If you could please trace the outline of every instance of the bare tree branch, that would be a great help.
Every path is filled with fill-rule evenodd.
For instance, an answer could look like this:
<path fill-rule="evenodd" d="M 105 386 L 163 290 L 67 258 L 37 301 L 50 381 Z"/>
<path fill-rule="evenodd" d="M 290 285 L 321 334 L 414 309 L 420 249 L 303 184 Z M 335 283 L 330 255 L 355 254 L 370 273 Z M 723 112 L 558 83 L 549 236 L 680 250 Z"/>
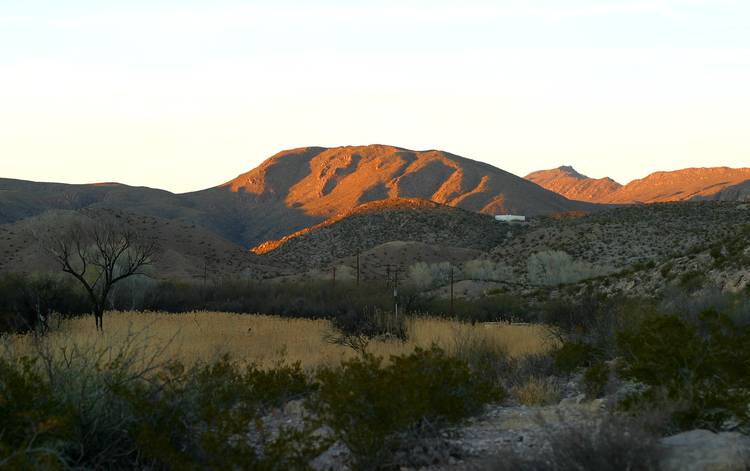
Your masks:
<path fill-rule="evenodd" d="M 89 296 L 98 329 L 103 329 L 102 322 L 103 313 L 113 286 L 120 281 L 135 275 L 141 275 L 145 267 L 151 265 L 157 250 L 155 241 L 134 230 L 123 221 L 118 221 L 109 215 L 101 214 L 94 218 L 81 219 L 82 215 L 76 220 L 62 221 L 55 225 L 52 220 L 35 232 L 34 236 L 43 248 L 60 266 L 63 272 L 70 274 L 82 284 Z"/>

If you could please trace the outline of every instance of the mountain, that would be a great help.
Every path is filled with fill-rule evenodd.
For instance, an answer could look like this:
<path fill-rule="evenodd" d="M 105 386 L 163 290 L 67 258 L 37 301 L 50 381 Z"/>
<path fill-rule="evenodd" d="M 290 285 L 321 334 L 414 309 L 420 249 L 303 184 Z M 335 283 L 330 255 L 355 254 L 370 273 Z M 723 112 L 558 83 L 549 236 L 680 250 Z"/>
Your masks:
<path fill-rule="evenodd" d="M 296 149 L 282 152 L 268 159 L 257 168 L 209 192 L 229 192 L 240 195 L 274 211 L 274 216 L 284 227 L 276 233 L 283 235 L 308 226 L 311 219 L 320 222 L 330 217 L 344 213 L 366 202 L 398 198 L 417 198 L 486 214 L 515 213 L 529 215 L 545 214 L 574 210 L 592 210 L 594 206 L 570 201 L 514 175 L 487 164 L 440 151 L 433 150 L 420 152 L 384 145 L 329 148 L 315 147 Z M 267 240 L 269 234 L 246 233 L 246 239 Z"/>
<path fill-rule="evenodd" d="M 623 186 L 610 178 L 594 179 L 579 173 L 571 166 L 562 166 L 555 169 L 545 170 L 534 172 L 526 176 L 525 178 L 549 190 L 562 195 L 571 200 L 588 201 L 592 202 L 603 200 L 620 189 Z"/>
<path fill-rule="evenodd" d="M 50 209 L 108 208 L 199 225 L 235 243 L 249 247 L 267 240 L 276 239 L 347 212 L 366 202 L 399 198 L 418 198 L 486 214 L 512 213 L 534 215 L 580 210 L 588 211 L 598 209 L 596 205 L 570 200 L 493 166 L 440 151 L 419 152 L 390 146 L 373 145 L 369 146 L 329 148 L 313 147 L 289 150 L 275 155 L 256 168 L 222 185 L 197 192 L 177 194 L 155 189 L 117 184 L 71 185 L 0 179 L 0 224 L 36 215 Z"/>
<path fill-rule="evenodd" d="M 712 168 L 690 168 L 668 172 L 655 172 L 642 179 L 632 181 L 615 193 L 606 201 L 615 203 L 683 201 L 694 199 L 709 199 L 723 190 L 733 186 L 739 185 L 750 180 L 750 168 L 741 168 L 716 167 Z"/>
<path fill-rule="evenodd" d="M 529 174 L 525 178 L 545 188 L 558 193 L 570 199 L 597 203 L 614 204 L 648 203 L 696 200 L 711 200 L 746 201 L 750 199 L 748 184 L 750 180 L 750 168 L 731 168 L 725 167 L 703 168 L 689 168 L 673 171 L 653 173 L 642 179 L 635 180 L 623 186 L 608 178 L 592 179 L 577 172 L 571 167 L 564 166 L 556 169 L 539 171 Z"/>

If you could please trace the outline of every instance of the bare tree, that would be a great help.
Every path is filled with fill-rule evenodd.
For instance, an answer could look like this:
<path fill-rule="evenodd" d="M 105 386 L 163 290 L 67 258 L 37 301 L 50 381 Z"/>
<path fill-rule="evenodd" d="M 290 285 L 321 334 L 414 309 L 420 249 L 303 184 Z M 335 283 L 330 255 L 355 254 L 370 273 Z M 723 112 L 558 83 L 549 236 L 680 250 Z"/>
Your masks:
<path fill-rule="evenodd" d="M 95 219 L 83 221 L 79 219 L 70 221 L 60 227 L 52 227 L 48 222 L 44 228 L 45 232 L 35 234 L 42 247 L 60 266 L 63 272 L 70 274 L 82 284 L 88 294 L 92 307 L 97 329 L 103 331 L 103 316 L 111 290 L 116 283 L 133 276 L 146 274 L 142 270 L 152 263 L 156 250 L 155 240 L 143 236 L 118 215 L 98 215 Z"/>

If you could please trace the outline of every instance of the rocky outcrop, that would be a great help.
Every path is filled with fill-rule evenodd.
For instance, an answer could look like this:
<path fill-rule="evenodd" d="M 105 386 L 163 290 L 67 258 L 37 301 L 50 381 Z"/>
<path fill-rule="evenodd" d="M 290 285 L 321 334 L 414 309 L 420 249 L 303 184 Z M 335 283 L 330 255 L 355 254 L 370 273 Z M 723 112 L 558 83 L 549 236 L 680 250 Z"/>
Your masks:
<path fill-rule="evenodd" d="M 744 471 L 750 468 L 750 437 L 734 432 L 715 433 L 707 430 L 692 430 L 662 439 L 661 443 L 665 450 L 665 455 L 662 461 L 662 470 L 667 471 Z"/>

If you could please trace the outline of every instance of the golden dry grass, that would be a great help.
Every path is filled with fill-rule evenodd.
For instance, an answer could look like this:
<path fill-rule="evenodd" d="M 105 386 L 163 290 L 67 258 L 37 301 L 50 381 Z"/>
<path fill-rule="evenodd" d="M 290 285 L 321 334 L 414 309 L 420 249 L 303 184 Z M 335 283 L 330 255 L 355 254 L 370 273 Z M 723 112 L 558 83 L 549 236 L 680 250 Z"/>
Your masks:
<path fill-rule="evenodd" d="M 541 406 L 555 404 L 560 401 L 562 394 L 559 385 L 548 379 L 535 377 L 531 377 L 524 383 L 511 388 L 510 393 L 519 403 L 528 406 Z"/>
<path fill-rule="evenodd" d="M 263 315 L 252 315 L 215 312 L 198 312 L 175 314 L 160 313 L 110 312 L 104 318 L 105 333 L 100 335 L 96 332 L 93 319 L 87 317 L 64 321 L 48 335 L 49 344 L 58 351 L 63 347 L 96 345 L 116 347 L 137 335 L 143 348 L 164 349 L 164 357 L 190 364 L 200 361 L 210 361 L 225 353 L 239 361 L 269 366 L 281 360 L 293 362 L 299 361 L 306 368 L 335 364 L 355 354 L 349 348 L 324 341 L 325 334 L 331 330 L 327 320 L 289 319 Z M 421 318 L 408 320 L 409 340 L 405 342 L 391 341 L 372 341 L 367 351 L 379 356 L 407 353 L 418 347 L 429 347 L 433 342 L 450 352 L 458 347 L 456 340 L 469 336 L 484 339 L 516 357 L 545 351 L 550 345 L 543 327 L 530 325 L 484 324 L 470 325 L 442 319 Z M 19 352 L 29 348 L 34 339 L 30 336 L 14 336 L 7 343 Z"/>

